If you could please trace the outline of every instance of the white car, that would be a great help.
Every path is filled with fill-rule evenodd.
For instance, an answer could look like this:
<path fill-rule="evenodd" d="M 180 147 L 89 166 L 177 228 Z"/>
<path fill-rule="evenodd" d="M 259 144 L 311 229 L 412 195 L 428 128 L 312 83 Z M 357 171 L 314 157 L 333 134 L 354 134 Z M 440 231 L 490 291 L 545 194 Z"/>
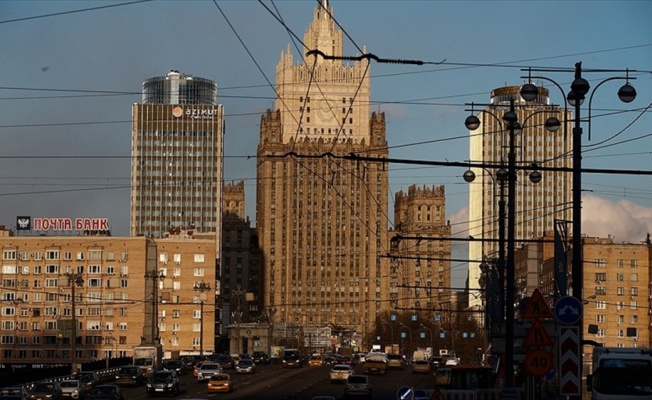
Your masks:
<path fill-rule="evenodd" d="M 219 363 L 204 362 L 199 369 L 197 375 L 197 382 L 204 382 L 209 380 L 212 375 L 224 372 Z"/>
<path fill-rule="evenodd" d="M 330 383 L 341 382 L 346 382 L 349 376 L 353 374 L 353 369 L 350 365 L 346 364 L 336 364 L 331 368 L 330 375 Z"/>
<path fill-rule="evenodd" d="M 75 399 L 83 399 L 85 395 L 85 389 L 83 383 L 79 380 L 64 380 L 60 382 L 61 390 L 64 398 Z"/>

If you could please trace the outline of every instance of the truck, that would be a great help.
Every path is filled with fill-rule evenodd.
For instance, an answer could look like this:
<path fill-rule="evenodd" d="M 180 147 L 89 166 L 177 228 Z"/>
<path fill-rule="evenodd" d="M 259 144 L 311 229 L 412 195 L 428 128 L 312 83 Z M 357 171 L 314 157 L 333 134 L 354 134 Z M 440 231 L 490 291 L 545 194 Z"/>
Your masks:
<path fill-rule="evenodd" d="M 140 368 L 145 378 L 151 378 L 154 372 L 162 369 L 163 352 L 163 348 L 161 344 L 141 344 L 133 348 L 133 365 Z"/>
<path fill-rule="evenodd" d="M 650 381 L 652 374 L 652 349 L 644 348 L 595 347 L 593 350 L 592 373 L 587 375 L 587 389 L 591 394 L 591 400 L 652 400 L 652 385 Z"/>
<path fill-rule="evenodd" d="M 365 374 L 379 374 L 383 375 L 386 374 L 388 366 L 388 359 L 386 353 L 380 352 L 370 352 L 365 356 L 364 371 Z"/>

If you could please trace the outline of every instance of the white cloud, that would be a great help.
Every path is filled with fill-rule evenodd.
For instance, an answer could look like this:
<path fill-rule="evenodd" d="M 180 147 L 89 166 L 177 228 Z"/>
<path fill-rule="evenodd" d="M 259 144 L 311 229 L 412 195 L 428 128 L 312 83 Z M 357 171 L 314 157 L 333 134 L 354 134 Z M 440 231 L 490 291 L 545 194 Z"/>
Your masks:
<path fill-rule="evenodd" d="M 582 198 L 582 233 L 592 237 L 598 237 L 605 238 L 609 236 L 613 237 L 616 243 L 626 242 L 635 243 L 641 243 L 652 230 L 652 208 L 640 205 L 629 200 L 623 199 L 616 202 L 593 195 L 585 194 Z"/>

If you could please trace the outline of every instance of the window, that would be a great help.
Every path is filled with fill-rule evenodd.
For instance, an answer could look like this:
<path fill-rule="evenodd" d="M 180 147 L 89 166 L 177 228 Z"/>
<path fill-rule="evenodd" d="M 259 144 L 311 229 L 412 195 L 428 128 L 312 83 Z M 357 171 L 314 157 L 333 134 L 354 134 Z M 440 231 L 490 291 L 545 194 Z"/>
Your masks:
<path fill-rule="evenodd" d="M 203 277 L 205 276 L 204 273 L 205 272 L 204 268 L 194 268 L 193 271 L 193 275 L 196 277 Z"/>
<path fill-rule="evenodd" d="M 46 265 L 46 273 L 49 274 L 58 274 L 59 272 L 59 266 L 57 265 Z"/>
<path fill-rule="evenodd" d="M 624 274 L 622 273 L 617 273 L 616 276 L 617 281 L 624 281 Z"/>
<path fill-rule="evenodd" d="M 630 279 L 633 283 L 634 282 L 638 281 L 638 274 L 636 273 L 632 273 L 630 277 Z"/>
<path fill-rule="evenodd" d="M 606 309 L 606 301 L 595 301 L 595 308 L 598 309 Z"/>
<path fill-rule="evenodd" d="M 634 259 L 631 259 L 630 263 L 630 267 L 633 268 L 637 268 L 638 266 L 638 260 Z"/>
<path fill-rule="evenodd" d="M 59 250 L 46 250 L 45 252 L 45 256 L 46 260 L 59 260 Z"/>
<path fill-rule="evenodd" d="M 16 260 L 17 258 L 17 251 L 15 250 L 3 250 L 3 260 Z"/>
<path fill-rule="evenodd" d="M 88 268 L 88 273 L 91 274 L 101 274 L 102 272 L 102 266 L 100 265 L 89 265 Z"/>
<path fill-rule="evenodd" d="M 194 262 L 199 263 L 203 263 L 204 261 L 204 254 L 195 254 L 194 257 Z"/>
<path fill-rule="evenodd" d="M 633 296 L 637 296 L 638 294 L 638 288 L 636 287 L 631 287 L 630 290 L 630 295 Z"/>
<path fill-rule="evenodd" d="M 595 322 L 598 323 L 605 323 L 606 319 L 604 314 L 597 314 L 596 317 Z"/>
<path fill-rule="evenodd" d="M 606 265 L 606 260 L 604 259 L 597 259 L 595 262 L 596 267 L 599 268 L 604 268 Z"/>
<path fill-rule="evenodd" d="M 595 281 L 599 283 L 600 282 L 605 282 L 606 280 L 606 273 L 596 273 L 595 276 Z"/>
<path fill-rule="evenodd" d="M 630 303 L 630 307 L 632 310 L 636 310 L 638 308 L 637 303 L 636 301 L 631 301 Z"/>
<path fill-rule="evenodd" d="M 120 269 L 120 275 L 123 276 L 128 276 L 128 266 L 121 266 Z"/>
<path fill-rule="evenodd" d="M 624 288 L 625 287 L 617 287 L 617 295 L 619 296 L 623 296 L 625 291 Z"/>

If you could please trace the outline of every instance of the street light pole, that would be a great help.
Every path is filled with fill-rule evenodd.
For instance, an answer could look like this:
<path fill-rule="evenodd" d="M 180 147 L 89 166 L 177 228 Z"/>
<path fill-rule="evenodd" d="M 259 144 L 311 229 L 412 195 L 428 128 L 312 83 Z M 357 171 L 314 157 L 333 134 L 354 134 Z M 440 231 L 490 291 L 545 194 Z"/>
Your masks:
<path fill-rule="evenodd" d="M 557 82 L 549 78 L 541 76 L 531 76 L 532 71 L 560 72 L 560 70 L 549 70 L 528 68 L 528 80 L 535 79 L 542 79 L 553 83 L 560 90 L 565 101 L 574 107 L 574 124 L 572 132 L 573 151 L 572 156 L 572 208 L 573 212 L 572 219 L 572 296 L 582 303 L 583 277 L 582 232 L 581 220 L 582 201 L 581 197 L 582 161 L 581 149 L 583 132 L 581 124 L 581 106 L 590 89 L 588 81 L 582 77 L 582 62 L 576 62 L 574 70 L 574 79 L 567 95 Z M 637 79 L 629 76 L 629 72 L 635 70 L 601 70 L 598 72 L 625 72 L 625 76 L 619 76 L 607 78 L 599 82 L 591 92 L 588 107 L 589 116 L 588 125 L 590 139 L 591 125 L 591 103 L 596 90 L 604 83 L 614 80 L 625 80 L 626 82 L 618 91 L 617 95 L 622 102 L 629 103 L 635 99 L 637 94 L 635 88 L 629 84 L 629 79 Z M 536 95 L 536 86 L 530 82 L 522 86 L 520 93 L 522 98 L 527 101 L 533 100 Z M 582 315 L 576 324 L 579 328 L 580 353 L 583 334 L 583 321 Z M 582 376 L 583 363 L 579 362 L 579 376 Z"/>
<path fill-rule="evenodd" d="M 75 375 L 77 372 L 77 359 L 76 355 L 77 347 L 76 349 L 77 329 L 76 306 L 76 287 L 80 287 L 83 285 L 84 281 L 81 274 L 75 273 L 66 273 L 64 274 L 68 279 L 72 289 L 72 298 L 71 303 L 72 311 L 71 354 L 71 375 Z"/>
<path fill-rule="evenodd" d="M 204 311 L 204 293 L 210 290 L 210 284 L 203 281 L 194 283 L 193 290 L 200 292 L 200 356 L 203 356 L 203 337 L 204 317 L 203 319 Z"/>

